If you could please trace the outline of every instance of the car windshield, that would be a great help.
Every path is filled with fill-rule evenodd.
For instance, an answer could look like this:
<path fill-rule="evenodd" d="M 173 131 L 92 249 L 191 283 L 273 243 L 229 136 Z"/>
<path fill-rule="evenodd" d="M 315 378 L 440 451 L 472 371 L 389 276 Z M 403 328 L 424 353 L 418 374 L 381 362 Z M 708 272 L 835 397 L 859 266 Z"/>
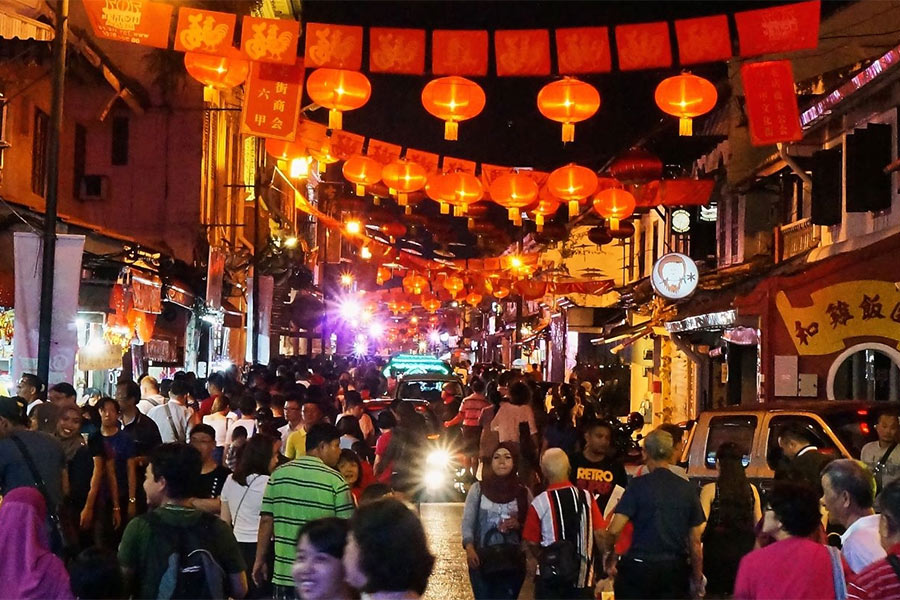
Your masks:
<path fill-rule="evenodd" d="M 821 416 L 854 458 L 860 457 L 862 447 L 868 442 L 876 439 L 873 428 L 868 423 L 869 413 L 866 409 L 857 410 L 849 410 L 829 413 Z"/>
<path fill-rule="evenodd" d="M 419 399 L 431 402 L 439 401 L 441 398 L 441 393 L 444 386 L 448 384 L 455 395 L 461 395 L 462 391 L 459 382 L 442 380 L 432 381 L 412 380 L 414 381 L 405 381 L 400 384 L 399 393 L 399 398 L 408 399 Z"/>

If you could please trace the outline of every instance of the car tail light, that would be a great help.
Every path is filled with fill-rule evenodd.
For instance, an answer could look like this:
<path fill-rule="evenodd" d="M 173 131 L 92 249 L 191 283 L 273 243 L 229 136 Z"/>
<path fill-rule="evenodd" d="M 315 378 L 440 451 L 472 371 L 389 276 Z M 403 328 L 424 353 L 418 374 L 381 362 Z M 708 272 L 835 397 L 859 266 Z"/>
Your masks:
<path fill-rule="evenodd" d="M 860 422 L 859 427 L 861 432 L 864 436 L 868 436 L 869 435 L 871 431 L 869 425 L 865 422 Z"/>

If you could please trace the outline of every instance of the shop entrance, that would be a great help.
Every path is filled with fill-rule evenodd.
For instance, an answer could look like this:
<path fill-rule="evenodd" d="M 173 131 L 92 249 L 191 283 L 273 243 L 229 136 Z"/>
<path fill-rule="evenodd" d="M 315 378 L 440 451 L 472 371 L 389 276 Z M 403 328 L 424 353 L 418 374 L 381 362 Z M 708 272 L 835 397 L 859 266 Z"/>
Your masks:
<path fill-rule="evenodd" d="M 829 373 L 829 398 L 835 400 L 900 401 L 900 354 L 894 349 L 878 344 L 867 344 L 848 349 L 836 359 Z"/>

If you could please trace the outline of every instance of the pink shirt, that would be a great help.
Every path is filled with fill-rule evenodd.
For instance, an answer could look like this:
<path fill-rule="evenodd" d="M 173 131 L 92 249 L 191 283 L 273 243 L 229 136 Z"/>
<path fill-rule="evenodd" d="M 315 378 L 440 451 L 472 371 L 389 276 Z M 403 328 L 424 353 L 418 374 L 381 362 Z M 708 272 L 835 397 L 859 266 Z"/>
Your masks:
<path fill-rule="evenodd" d="M 779 600 L 787 598 L 795 600 L 831 600 L 835 598 L 831 558 L 826 546 L 805 538 L 792 537 L 751 552 L 742 559 L 737 574 L 734 597 L 737 600 Z"/>

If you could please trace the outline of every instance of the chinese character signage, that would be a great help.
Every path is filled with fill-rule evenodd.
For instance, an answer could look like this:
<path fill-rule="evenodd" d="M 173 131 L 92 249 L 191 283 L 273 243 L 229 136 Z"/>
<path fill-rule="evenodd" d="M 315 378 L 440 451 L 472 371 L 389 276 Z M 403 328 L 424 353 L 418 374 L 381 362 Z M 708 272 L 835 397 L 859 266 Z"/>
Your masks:
<path fill-rule="evenodd" d="M 653 68 L 660 68 L 669 67 L 672 63 L 672 58 L 668 24 L 663 22 L 615 26 L 615 35 L 618 52 L 619 69 L 624 71 Z"/>
<path fill-rule="evenodd" d="M 599 73 L 609 72 L 612 67 L 608 27 L 585 27 L 583 28 L 573 28 L 559 29 L 555 30 L 559 73 L 564 74 Z"/>
<path fill-rule="evenodd" d="M 782 142 L 796 141 L 802 139 L 802 133 L 791 65 L 789 60 L 745 64 L 740 68 L 745 93 L 751 143 L 756 146 L 762 146 Z"/>
<path fill-rule="evenodd" d="M 313 23 L 306 23 L 305 52 L 305 59 L 307 67 L 325 67 L 352 70 L 360 70 L 362 58 L 363 27 Z"/>
<path fill-rule="evenodd" d="M 425 31 L 416 29 L 376 28 L 372 27 L 369 32 L 370 46 L 370 58 L 369 67 L 372 72 L 394 73 L 420 75 L 424 73 L 425 59 Z"/>
<path fill-rule="evenodd" d="M 432 35 L 432 71 L 435 76 L 451 75 L 470 76 L 483 76 L 487 74 L 488 64 L 488 31 L 475 31 L 435 30 Z"/>
<path fill-rule="evenodd" d="M 242 116 L 242 133 L 249 135 L 291 141 L 295 139 L 301 104 L 304 70 L 304 65 L 301 59 L 296 59 L 296 63 L 290 66 L 256 62 L 252 63 L 245 94 L 244 106 Z"/>
<path fill-rule="evenodd" d="M 900 339 L 900 294 L 893 282 L 869 280 L 840 283 L 820 289 L 810 294 L 811 303 L 794 306 L 783 291 L 779 291 L 776 297 L 776 305 L 779 313 L 792 338 L 795 347 L 799 355 L 826 355 L 845 350 L 845 340 L 850 338 L 879 337 L 894 340 Z"/>
<path fill-rule="evenodd" d="M 494 33 L 497 76 L 549 75 L 551 70 L 550 57 L 549 32 L 545 30 L 501 30 Z"/>
<path fill-rule="evenodd" d="M 818 43 L 820 18 L 820 2 L 817 0 L 735 13 L 735 17 L 740 47 L 740 55 L 746 57 L 769 53 L 779 53 L 805 49 L 816 48 Z"/>
<path fill-rule="evenodd" d="M 244 17 L 242 21 L 242 32 L 241 49 L 248 58 L 255 61 L 282 64 L 290 66 L 296 62 L 300 28 L 300 22 L 292 20 L 255 18 L 257 17 Z"/>
<path fill-rule="evenodd" d="M 232 48 L 236 22 L 236 15 L 232 13 L 224 13 L 181 7 L 178 14 L 178 22 L 174 45 L 174 49 L 178 51 L 194 52 L 218 55 L 224 55 L 227 49 Z"/>
<path fill-rule="evenodd" d="M 727 16 L 722 15 L 696 18 L 675 21 L 675 26 L 680 64 L 686 65 L 730 59 L 732 55 L 732 46 Z"/>
<path fill-rule="evenodd" d="M 172 5 L 142 0 L 84 0 L 84 6 L 94 33 L 99 37 L 116 41 L 132 43 L 160 48 L 167 49 L 172 14 L 174 9 Z"/>

